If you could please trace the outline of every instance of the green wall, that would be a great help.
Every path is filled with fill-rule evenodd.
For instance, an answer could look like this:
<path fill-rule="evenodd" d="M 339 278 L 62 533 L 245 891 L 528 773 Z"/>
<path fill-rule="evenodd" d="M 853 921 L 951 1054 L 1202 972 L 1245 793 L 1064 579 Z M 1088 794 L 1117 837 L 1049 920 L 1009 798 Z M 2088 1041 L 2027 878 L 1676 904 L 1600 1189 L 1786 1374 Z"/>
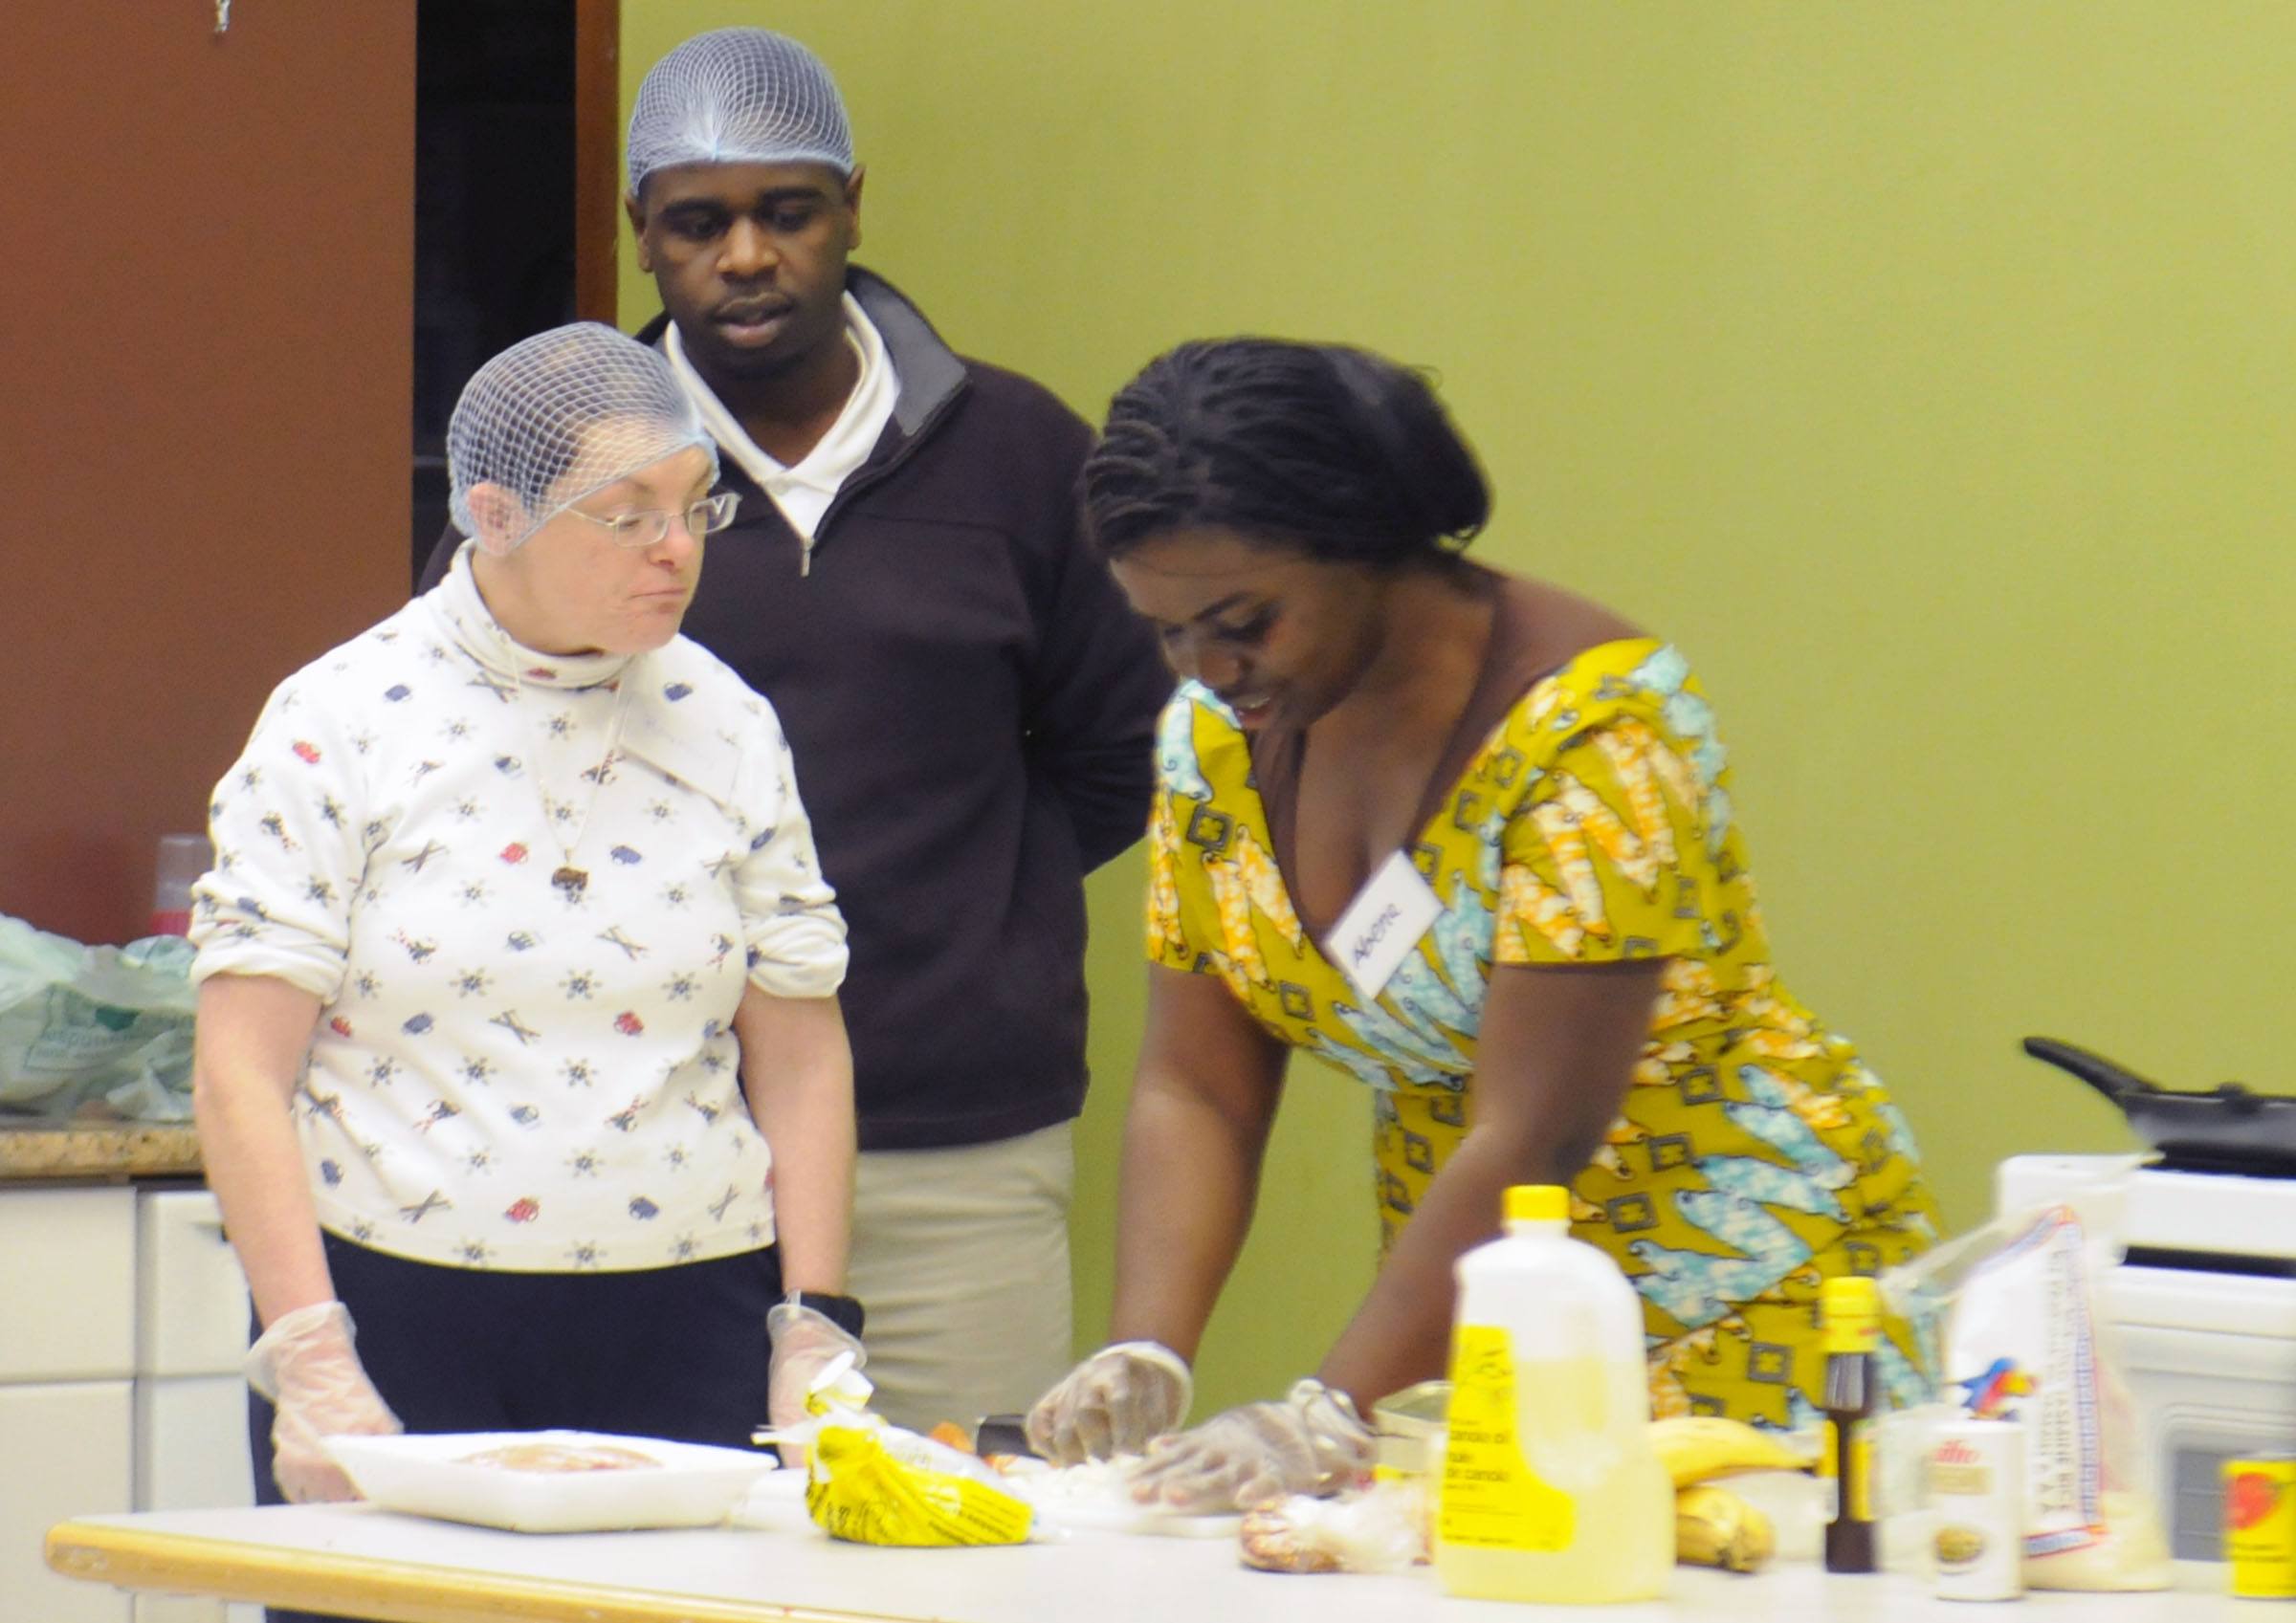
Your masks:
<path fill-rule="evenodd" d="M 2296 336 L 2296 11 L 2284 4 L 1643 4 L 1177 0 L 1125 7 L 1057 0 L 786 0 L 777 7 L 634 0 L 624 7 L 626 94 L 663 50 L 700 28 L 761 20 L 807 40 L 839 74 L 870 172 L 863 259 L 911 291 L 957 346 L 1036 374 L 1089 415 L 1147 357 L 1181 338 L 1247 330 L 1357 340 L 1437 368 L 1500 493 L 1484 557 L 1587 590 L 1677 638 L 1703 672 L 1735 753 L 1738 800 L 1786 978 L 1895 1083 L 1956 1223 L 1977 1218 L 2001 1154 L 2126 1145 L 2109 1108 L 2017 1054 L 2022 1033 L 2069 1036 L 2175 1082 L 2281 1081 L 2291 877 L 2281 851 L 2296 764 L 2296 564 L 2286 544 Z M 1372 1239 L 1364 1100 L 1329 1073 L 1296 1072 L 1255 1238 L 1203 1360 L 1206 1403 L 1268 1393 L 1309 1366 L 1368 1276 Z M 1093 882 L 1094 1086 L 1076 1222 L 1081 1334 L 1104 1325 L 1116 1131 L 1141 1008 L 1136 863 Z M 624 315 L 654 308 L 625 261 Z"/>

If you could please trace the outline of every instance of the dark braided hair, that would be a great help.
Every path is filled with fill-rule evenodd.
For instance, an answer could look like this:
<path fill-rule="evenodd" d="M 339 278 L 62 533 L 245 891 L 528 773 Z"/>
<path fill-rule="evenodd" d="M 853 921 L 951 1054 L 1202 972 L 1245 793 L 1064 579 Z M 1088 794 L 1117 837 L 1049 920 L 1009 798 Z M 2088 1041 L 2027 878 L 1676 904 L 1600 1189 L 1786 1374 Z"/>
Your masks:
<path fill-rule="evenodd" d="M 1320 560 L 1393 568 L 1458 554 L 1489 519 L 1490 493 L 1477 464 L 1424 376 L 1362 349 L 1259 339 L 1186 342 L 1154 361 L 1113 399 L 1102 441 L 1085 462 L 1081 481 L 1087 517 L 1105 554 L 1119 558 L 1147 539 L 1184 528 L 1224 528 L 1250 538 L 1295 545 Z"/>

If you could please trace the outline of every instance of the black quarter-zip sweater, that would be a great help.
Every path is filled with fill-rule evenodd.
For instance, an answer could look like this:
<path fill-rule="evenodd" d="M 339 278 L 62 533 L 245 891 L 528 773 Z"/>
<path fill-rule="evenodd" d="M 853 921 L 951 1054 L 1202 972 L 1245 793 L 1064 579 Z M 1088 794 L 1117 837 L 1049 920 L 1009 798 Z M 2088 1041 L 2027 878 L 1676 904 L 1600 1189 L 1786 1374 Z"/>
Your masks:
<path fill-rule="evenodd" d="M 1086 1090 L 1083 875 L 1125 849 L 1143 832 L 1152 790 L 1154 721 L 1173 684 L 1143 624 L 1133 616 L 1082 535 L 1075 481 L 1093 431 L 1046 389 L 1015 374 L 955 355 L 914 305 L 883 279 L 853 267 L 847 285 L 882 336 L 900 384 L 893 421 L 824 514 L 805 573 L 799 536 L 732 458 L 722 458 L 720 486 L 743 495 L 737 522 L 709 538 L 698 591 L 681 627 L 771 700 L 789 737 L 821 859 L 849 926 L 851 965 L 841 998 L 854 1053 L 860 1146 L 872 1150 L 960 1146 L 1017 1136 L 1074 1117 Z M 431 558 L 421 584 L 434 584 L 461 537 L 449 534 Z M 636 336 L 656 343 L 667 322 L 659 317 Z"/>

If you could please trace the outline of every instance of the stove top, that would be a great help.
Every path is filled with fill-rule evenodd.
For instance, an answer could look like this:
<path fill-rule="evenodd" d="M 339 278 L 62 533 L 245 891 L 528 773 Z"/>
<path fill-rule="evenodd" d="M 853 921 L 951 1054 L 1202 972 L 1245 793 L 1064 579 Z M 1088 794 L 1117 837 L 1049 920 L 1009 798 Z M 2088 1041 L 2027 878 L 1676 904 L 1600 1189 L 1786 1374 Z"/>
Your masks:
<path fill-rule="evenodd" d="M 2270 1179 L 2296 1179 L 2296 1166 L 2286 1165 L 2272 1157 L 2233 1157 L 2197 1152 L 2165 1152 L 2142 1169 L 2148 1172 L 2186 1173 L 2204 1175 L 2247 1176 Z"/>

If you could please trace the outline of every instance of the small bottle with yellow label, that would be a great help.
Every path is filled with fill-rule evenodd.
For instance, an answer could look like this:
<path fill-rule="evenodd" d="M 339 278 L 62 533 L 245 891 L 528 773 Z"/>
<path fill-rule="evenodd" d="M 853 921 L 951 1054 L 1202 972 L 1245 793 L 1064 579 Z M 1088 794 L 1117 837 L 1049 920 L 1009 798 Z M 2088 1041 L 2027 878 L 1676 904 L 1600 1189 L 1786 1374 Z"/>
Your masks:
<path fill-rule="evenodd" d="M 1866 1276 L 1827 1278 L 1821 1288 L 1821 1307 L 1824 1355 L 1822 1408 L 1827 1418 L 1819 1469 L 1832 1490 L 1823 1542 L 1823 1568 L 1835 1573 L 1873 1573 L 1879 1567 L 1872 1500 L 1875 1388 L 1873 1354 L 1880 1337 L 1881 1301 L 1877 1282 Z"/>

